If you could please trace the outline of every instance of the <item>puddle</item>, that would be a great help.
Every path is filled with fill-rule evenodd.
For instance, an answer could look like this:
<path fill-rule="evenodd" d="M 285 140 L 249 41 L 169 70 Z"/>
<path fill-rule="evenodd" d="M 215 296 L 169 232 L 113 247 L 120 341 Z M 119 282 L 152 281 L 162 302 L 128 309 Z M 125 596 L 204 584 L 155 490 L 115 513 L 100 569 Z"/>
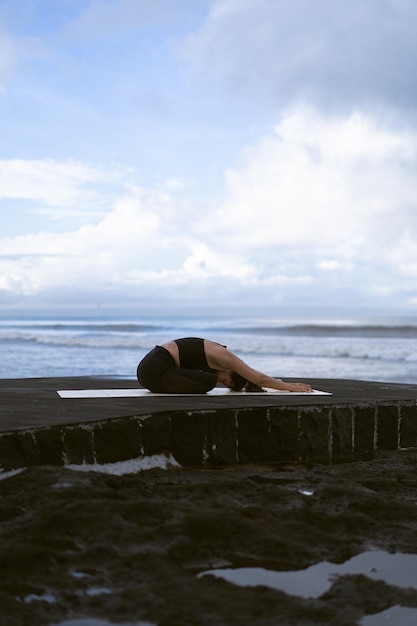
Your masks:
<path fill-rule="evenodd" d="M 394 606 L 380 613 L 363 617 L 358 626 L 415 626 L 417 623 L 417 609 L 413 608 L 398 606 Z"/>
<path fill-rule="evenodd" d="M 93 597 L 95 596 L 111 594 L 111 590 L 107 588 L 103 587 L 92 587 L 87 589 L 85 593 L 89 596 Z"/>
<path fill-rule="evenodd" d="M 27 469 L 24 467 L 8 471 L 4 471 L 1 467 L 0 470 L 0 480 L 4 480 L 10 478 L 19 474 L 25 471 Z"/>
<path fill-rule="evenodd" d="M 91 576 L 90 574 L 80 571 L 74 571 L 70 574 L 75 578 L 80 579 L 90 578 Z"/>
<path fill-rule="evenodd" d="M 412 587 L 417 588 L 417 555 L 397 553 L 393 554 L 382 551 L 367 551 L 354 557 L 342 564 L 336 564 L 325 561 L 314 565 L 304 570 L 292 571 L 275 571 L 259 568 L 213 569 L 202 572 L 197 576 L 213 575 L 240 586 L 265 586 L 279 590 L 291 595 L 300 596 L 306 598 L 317 598 L 327 591 L 332 585 L 335 576 L 352 575 L 362 574 L 374 580 L 379 580 L 391 585 L 405 588 Z"/>
<path fill-rule="evenodd" d="M 51 594 L 44 594 L 40 595 L 36 594 L 30 594 L 26 596 L 25 597 L 23 601 L 26 603 L 39 602 L 45 602 L 49 604 L 52 604 L 56 602 L 56 601 L 55 597 Z"/>

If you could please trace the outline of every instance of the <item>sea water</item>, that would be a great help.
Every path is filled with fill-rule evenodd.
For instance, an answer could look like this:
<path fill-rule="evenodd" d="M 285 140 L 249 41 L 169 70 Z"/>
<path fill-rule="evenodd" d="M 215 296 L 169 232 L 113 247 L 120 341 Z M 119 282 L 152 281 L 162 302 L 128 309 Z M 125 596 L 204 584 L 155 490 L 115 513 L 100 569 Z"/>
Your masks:
<path fill-rule="evenodd" d="M 417 384 L 417 319 L 406 320 L 356 319 L 316 320 L 260 318 L 180 318 L 104 318 L 0 320 L 0 378 L 48 377 L 53 376 L 105 376 L 135 379 L 137 365 L 143 356 L 156 345 L 178 337 L 195 336 L 208 338 L 225 345 L 254 368 L 273 376 L 299 378 L 343 378 Z"/>

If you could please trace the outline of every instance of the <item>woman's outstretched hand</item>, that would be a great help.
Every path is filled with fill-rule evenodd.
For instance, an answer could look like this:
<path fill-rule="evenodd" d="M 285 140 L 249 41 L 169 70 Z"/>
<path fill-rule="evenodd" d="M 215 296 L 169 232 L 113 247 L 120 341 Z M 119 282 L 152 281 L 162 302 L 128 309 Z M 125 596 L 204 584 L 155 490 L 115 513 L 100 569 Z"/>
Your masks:
<path fill-rule="evenodd" d="M 307 384 L 301 383 L 285 383 L 285 390 L 292 392 L 312 392 L 313 390 L 311 386 Z"/>

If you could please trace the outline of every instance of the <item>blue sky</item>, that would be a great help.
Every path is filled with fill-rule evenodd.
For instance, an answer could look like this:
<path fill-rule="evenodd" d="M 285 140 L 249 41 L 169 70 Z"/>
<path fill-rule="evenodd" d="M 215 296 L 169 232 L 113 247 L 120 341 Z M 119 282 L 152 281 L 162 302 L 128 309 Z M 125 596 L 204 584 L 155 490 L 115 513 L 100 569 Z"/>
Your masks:
<path fill-rule="evenodd" d="M 138 313 L 268 311 L 278 315 L 283 311 L 337 313 L 372 310 L 384 315 L 392 311 L 414 316 L 417 306 L 417 3 L 409 0 L 187 0 L 0 0 L 0 312 L 40 309 L 70 311 L 124 309 Z"/>

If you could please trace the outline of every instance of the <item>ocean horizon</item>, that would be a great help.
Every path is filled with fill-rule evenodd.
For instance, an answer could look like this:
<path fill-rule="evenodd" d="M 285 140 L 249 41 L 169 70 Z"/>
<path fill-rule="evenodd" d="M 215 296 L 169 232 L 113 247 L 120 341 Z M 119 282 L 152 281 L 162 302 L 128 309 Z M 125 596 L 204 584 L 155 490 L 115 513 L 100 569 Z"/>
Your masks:
<path fill-rule="evenodd" d="M 24 319 L 11 316 L 0 320 L 0 343 L 1 349 L 0 378 L 24 378 L 60 376 L 105 376 L 131 379 L 136 377 L 136 366 L 143 356 L 156 345 L 178 337 L 199 336 L 222 343 L 253 367 L 270 375 L 285 378 L 341 378 L 417 384 L 417 317 L 365 318 L 360 317 L 303 319 L 290 317 L 281 319 L 270 316 L 236 317 L 170 316 L 82 317 L 58 316 L 49 318 L 32 316 Z"/>

